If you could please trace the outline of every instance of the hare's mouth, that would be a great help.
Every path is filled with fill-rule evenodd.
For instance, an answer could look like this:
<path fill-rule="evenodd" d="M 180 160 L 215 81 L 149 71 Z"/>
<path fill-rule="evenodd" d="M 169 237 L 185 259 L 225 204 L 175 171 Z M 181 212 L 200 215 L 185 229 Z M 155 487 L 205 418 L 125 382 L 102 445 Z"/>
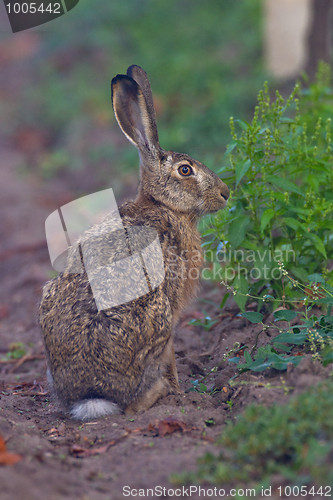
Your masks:
<path fill-rule="evenodd" d="M 226 204 L 227 203 L 223 203 L 221 206 L 221 203 L 219 207 L 215 207 L 209 210 L 209 213 L 215 213 L 225 208 Z"/>
<path fill-rule="evenodd" d="M 215 212 L 219 211 L 225 208 L 227 204 L 228 200 L 228 199 L 223 196 L 221 196 L 221 199 L 217 201 L 217 205 L 213 212 Z"/>
<path fill-rule="evenodd" d="M 226 204 L 227 204 L 227 200 L 221 198 L 219 199 L 211 200 L 211 201 L 207 203 L 207 202 L 203 204 L 198 207 L 198 211 L 200 216 L 211 213 L 215 213 L 225 208 Z"/>

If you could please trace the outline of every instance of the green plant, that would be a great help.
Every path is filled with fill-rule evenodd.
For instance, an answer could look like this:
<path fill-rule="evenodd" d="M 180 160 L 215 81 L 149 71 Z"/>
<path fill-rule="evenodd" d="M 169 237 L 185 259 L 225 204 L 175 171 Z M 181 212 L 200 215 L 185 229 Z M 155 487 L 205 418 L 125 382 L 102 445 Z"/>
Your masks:
<path fill-rule="evenodd" d="M 308 276 L 308 284 L 302 284 L 290 276 L 281 262 L 284 278 L 291 281 L 292 285 L 302 293 L 302 297 L 294 302 L 302 307 L 295 310 L 278 308 L 273 314 L 273 322 L 269 323 L 265 322 L 263 313 L 255 311 L 248 311 L 240 314 L 252 323 L 261 325 L 261 329 L 257 332 L 254 344 L 252 347 L 236 342 L 231 350 L 224 354 L 223 361 L 236 364 L 237 372 L 230 380 L 230 384 L 243 373 L 248 371 L 261 372 L 267 369 L 273 369 L 281 371 L 287 370 L 289 363 L 297 366 L 305 355 L 311 353 L 313 359 L 317 359 L 325 366 L 333 363 L 333 288 L 325 282 L 322 276 L 318 274 Z M 194 391 L 213 395 L 220 390 L 213 385 L 209 389 L 206 384 L 206 380 L 212 373 L 217 371 L 219 367 L 213 367 L 206 375 L 199 379 L 193 381 L 190 391 Z M 267 345 L 257 348 L 258 338 L 263 331 L 269 331 L 272 340 Z M 264 296 L 262 300 L 275 302 L 274 297 Z M 293 305 L 294 301 L 287 301 L 283 299 L 284 306 Z M 287 328 L 281 326 L 281 322 L 289 324 Z M 235 292 L 230 285 L 226 285 L 229 290 Z M 296 318 L 299 324 L 291 324 Z M 260 299 L 252 295 L 250 299 Z M 239 290 L 235 294 L 241 294 Z M 293 356 L 293 350 L 297 350 Z"/>
<path fill-rule="evenodd" d="M 233 401 L 231 400 L 227 400 L 226 403 L 228 404 L 230 411 L 232 411 L 233 403 Z"/>
<path fill-rule="evenodd" d="M 314 359 L 318 359 L 325 366 L 333 362 L 333 288 L 326 283 L 320 275 L 316 274 L 308 277 L 310 284 L 302 285 L 285 272 L 284 276 L 292 282 L 293 286 L 301 290 L 304 295 L 304 309 L 299 310 L 279 309 L 274 312 L 274 324 L 263 323 L 264 315 L 259 312 L 248 311 L 240 314 L 252 323 L 261 324 L 262 330 L 257 333 L 256 341 L 250 352 L 244 349 L 244 363 L 241 363 L 241 358 L 236 356 L 227 360 L 236 364 L 239 370 L 238 375 L 248 370 L 257 371 L 262 371 L 268 368 L 273 368 L 279 370 L 286 370 L 289 363 L 297 365 L 307 352 L 311 352 Z M 279 334 L 273 337 L 271 343 L 256 350 L 257 341 L 261 331 L 278 330 Z M 315 306 L 326 308 L 325 312 L 309 315 Z M 288 329 L 283 329 L 278 325 L 282 321 L 288 323 Z M 292 356 L 291 352 L 297 346 L 298 351 L 296 356 Z M 297 318 L 300 324 L 291 325 L 291 321 Z M 281 354 L 280 351 L 286 355 Z"/>
<path fill-rule="evenodd" d="M 7 351 L 6 355 L 6 359 L 19 359 L 23 357 L 27 352 L 27 349 L 23 342 L 14 342 L 9 345 L 8 353 Z"/>
<path fill-rule="evenodd" d="M 208 331 L 212 329 L 214 325 L 219 321 L 215 319 L 212 319 L 209 315 L 205 315 L 203 319 L 193 319 L 189 321 L 189 325 L 194 326 L 199 326 L 203 328 L 204 330 Z"/>
<path fill-rule="evenodd" d="M 205 421 L 205 425 L 209 427 L 214 426 L 216 423 L 214 419 L 212 418 L 207 419 Z"/>
<path fill-rule="evenodd" d="M 185 473 L 181 476 L 173 477 L 173 481 L 181 484 L 195 482 L 219 484 L 233 484 L 235 481 L 256 484 L 269 481 L 273 474 L 279 474 L 288 479 L 289 484 L 296 483 L 301 475 L 304 484 L 309 485 L 313 484 L 322 485 L 332 484 L 333 478 L 332 472 L 333 422 L 331 417 L 333 410 L 333 380 L 324 382 L 297 396 L 292 397 L 286 405 L 275 404 L 269 407 L 261 405 L 250 405 L 234 422 L 229 421 L 217 444 L 217 454 L 208 453 L 200 459 L 198 470 L 193 473 Z"/>
<path fill-rule="evenodd" d="M 275 101 L 271 100 L 267 84 L 259 94 L 252 122 L 230 119 L 230 125 L 232 138 L 225 155 L 226 164 L 219 172 L 232 190 L 230 209 L 220 212 L 214 217 L 207 218 L 203 227 L 206 248 L 209 259 L 214 261 L 210 276 L 226 281 L 242 293 L 234 297 L 239 307 L 244 311 L 248 298 L 247 293 L 258 296 L 259 310 L 263 305 L 263 296 L 276 297 L 275 307 L 285 298 L 297 298 L 300 294 L 289 280 L 284 279 L 283 268 L 299 280 L 305 281 L 308 274 L 321 273 L 329 284 L 333 284 L 333 271 L 328 269 L 328 261 L 333 258 L 333 157 L 332 136 L 333 92 L 330 67 L 323 64 L 319 68 L 316 81 L 307 88 L 298 83 L 288 98 L 284 99 L 277 90 Z M 284 263 L 284 268 L 278 262 Z"/>
<path fill-rule="evenodd" d="M 272 346 L 268 345 L 258 349 L 253 358 L 248 350 L 244 352 L 245 363 L 239 363 L 237 367 L 240 371 L 239 374 L 249 370 L 257 372 L 263 371 L 268 368 L 273 368 L 277 370 L 286 370 L 289 363 L 291 363 L 297 366 L 302 358 L 298 356 L 284 356 L 277 353 L 275 349 Z M 241 360 L 238 358 L 233 358 L 229 361 L 239 360 L 237 362 Z"/>
<path fill-rule="evenodd" d="M 202 394 L 206 394 L 213 395 L 221 390 L 212 385 L 209 389 L 206 384 L 204 384 L 205 380 L 213 373 L 217 371 L 218 367 L 214 366 L 210 371 L 199 380 L 197 379 L 191 382 L 191 386 L 188 392 L 198 392 Z"/>

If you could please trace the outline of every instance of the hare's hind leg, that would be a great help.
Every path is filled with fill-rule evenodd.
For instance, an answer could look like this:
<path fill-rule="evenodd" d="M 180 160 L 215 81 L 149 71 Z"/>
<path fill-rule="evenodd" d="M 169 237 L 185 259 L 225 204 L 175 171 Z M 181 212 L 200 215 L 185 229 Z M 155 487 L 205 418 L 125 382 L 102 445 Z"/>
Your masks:
<path fill-rule="evenodd" d="M 132 414 L 145 411 L 161 398 L 170 394 L 181 394 L 182 392 L 179 386 L 178 377 L 176 366 L 173 340 L 171 336 L 159 360 L 159 364 L 163 367 L 165 372 L 163 376 L 157 380 L 153 386 L 145 392 L 144 392 L 142 396 L 127 407 L 125 411 L 126 414 Z"/>
<path fill-rule="evenodd" d="M 170 386 L 167 380 L 163 376 L 163 378 L 158 379 L 156 383 L 146 392 L 138 399 L 132 403 L 126 408 L 125 413 L 127 415 L 131 415 L 142 412 L 150 408 L 157 401 L 170 393 Z"/>

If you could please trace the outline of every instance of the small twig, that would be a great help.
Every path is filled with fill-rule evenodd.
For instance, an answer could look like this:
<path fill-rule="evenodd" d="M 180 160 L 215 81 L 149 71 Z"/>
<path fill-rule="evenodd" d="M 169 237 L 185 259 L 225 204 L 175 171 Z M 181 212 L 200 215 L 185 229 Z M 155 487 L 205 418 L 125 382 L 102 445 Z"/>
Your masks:
<path fill-rule="evenodd" d="M 238 390 L 237 388 L 235 392 L 232 396 L 232 399 L 235 399 L 239 394 L 242 390 L 244 388 L 241 386 L 239 388 L 238 386 Z"/>
<path fill-rule="evenodd" d="M 269 389 L 283 389 L 286 387 L 283 385 L 272 385 L 272 384 L 268 382 L 268 383 L 257 381 L 247 381 L 243 380 L 243 381 L 236 382 L 232 381 L 230 384 L 231 387 L 241 386 L 239 388 L 240 390 L 243 386 L 250 385 L 257 387 L 263 387 Z M 292 390 L 296 387 L 292 386 L 286 386 L 288 390 Z"/>
<path fill-rule="evenodd" d="M 257 347 L 259 335 L 263 332 L 264 332 L 264 329 L 260 330 L 257 334 L 255 338 L 255 342 L 250 352 L 251 356 L 252 355 L 254 351 Z"/>
<path fill-rule="evenodd" d="M 106 453 L 109 449 L 111 447 L 116 445 L 120 442 L 125 438 L 130 435 L 131 431 L 125 430 L 124 434 L 118 438 L 110 441 L 106 444 L 102 446 L 98 447 L 86 448 L 76 444 L 72 445 L 69 451 L 71 455 L 77 458 L 84 458 Z"/>
<path fill-rule="evenodd" d="M 15 363 L 17 362 L 17 359 L 0 359 L 0 364 L 4 364 Z"/>
<path fill-rule="evenodd" d="M 13 373 L 14 372 L 23 364 L 27 361 L 31 361 L 37 359 L 44 359 L 45 356 L 41 354 L 36 354 L 34 355 L 29 353 L 25 355 L 18 360 L 14 360 L 17 361 L 15 365 L 10 369 L 9 373 Z"/>

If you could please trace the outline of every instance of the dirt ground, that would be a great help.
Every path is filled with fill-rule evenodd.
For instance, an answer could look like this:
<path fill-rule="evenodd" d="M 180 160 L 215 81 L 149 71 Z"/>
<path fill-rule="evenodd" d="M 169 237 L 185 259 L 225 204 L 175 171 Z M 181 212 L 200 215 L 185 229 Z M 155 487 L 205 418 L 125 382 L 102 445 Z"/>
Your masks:
<path fill-rule="evenodd" d="M 268 404 L 274 402 L 283 403 L 293 394 L 300 392 L 326 378 L 329 370 L 309 359 L 304 359 L 297 369 L 292 368 L 285 373 L 274 371 L 256 376 L 246 374 L 237 379 L 238 384 L 232 387 L 227 382 L 235 374 L 236 366 L 221 359 L 236 341 L 250 346 L 254 344 L 258 327 L 237 316 L 237 310 L 231 305 L 221 316 L 217 305 L 221 299 L 222 288 L 204 284 L 197 300 L 182 316 L 175 338 L 177 365 L 184 395 L 165 397 L 146 413 L 130 418 L 122 415 L 109 417 L 83 424 L 72 421 L 60 411 L 48 390 L 45 374 L 46 365 L 37 320 L 37 309 L 43 283 L 50 278 L 51 269 L 44 233 L 44 219 L 58 206 L 76 197 L 68 188 L 69 184 L 58 179 L 42 181 L 37 174 L 22 172 L 24 153 L 18 150 L 12 141 L 2 141 L 0 148 L 1 167 L 0 200 L 1 223 L 0 234 L 0 436 L 4 439 L 8 452 L 19 455 L 15 464 L 0 466 L 0 500 L 56 500 L 65 498 L 83 500 L 104 500 L 125 498 L 122 487 L 151 488 L 157 485 L 174 488 L 169 475 L 186 470 L 195 470 L 197 458 L 207 452 L 216 450 L 215 441 L 223 430 L 226 420 L 233 418 L 251 402 Z M 204 380 L 208 388 L 214 384 L 218 391 L 212 396 L 188 391 L 192 381 L 206 375 L 214 367 L 219 367 Z M 209 331 L 188 324 L 190 319 L 202 317 L 203 306 L 219 322 Z M 23 342 L 27 352 L 21 359 L 6 359 L 6 353 L 18 342 Z M 269 341 L 265 333 L 259 337 L 259 346 Z M 203 304 L 201 299 L 210 299 L 211 305 Z M 284 385 L 290 388 L 288 396 L 284 390 Z M 128 498 L 136 497 L 133 491 Z M 194 493 L 191 498 L 200 498 Z M 172 498 L 167 494 L 162 498 Z"/>
<path fill-rule="evenodd" d="M 0 434 L 5 440 L 9 452 L 21 455 L 21 460 L 11 466 L 0 467 L 1 500 L 13 500 L 24 498 L 28 500 L 69 498 L 87 500 L 125 498 L 121 492 L 125 485 L 139 489 L 157 485 L 173 487 L 167 478 L 178 471 L 195 469 L 196 459 L 207 451 L 215 451 L 214 441 L 221 432 L 227 419 L 233 418 L 251 402 L 285 402 L 289 396 L 285 395 L 282 382 L 292 389 L 289 394 L 299 392 L 325 378 L 329 371 L 307 358 L 300 366 L 285 373 L 273 372 L 257 376 L 245 375 L 240 378 L 249 384 L 230 387 L 228 381 L 235 373 L 235 365 L 221 361 L 224 353 L 233 347 L 235 342 L 253 345 L 258 327 L 246 323 L 231 306 L 227 312 L 218 317 L 219 309 L 209 306 L 211 316 L 220 320 L 209 332 L 188 324 L 190 319 L 203 316 L 201 299 L 206 298 L 218 305 L 221 289 L 204 284 L 198 299 L 184 314 L 176 333 L 176 351 L 181 387 L 186 391 L 191 387 L 191 380 L 199 379 L 217 365 L 218 370 L 207 377 L 205 382 L 208 387 L 213 385 L 220 390 L 213 396 L 188 391 L 182 396 L 170 396 L 163 399 L 147 412 L 134 418 L 115 416 L 83 424 L 72 421 L 62 414 L 48 392 L 45 374 L 45 360 L 37 320 L 37 305 L 40 297 L 42 284 L 49 278 L 51 269 L 43 231 L 44 220 L 61 197 L 61 186 L 51 180 L 46 186 L 33 176 L 26 177 L 19 173 L 21 155 L 3 146 L 1 152 L 1 167 L 0 310 L 0 373 Z M 12 343 L 23 342 L 27 349 L 26 356 L 17 360 L 5 360 Z M 263 345 L 268 339 L 263 333 L 258 344 Z M 227 402 L 232 401 L 232 412 Z"/>

